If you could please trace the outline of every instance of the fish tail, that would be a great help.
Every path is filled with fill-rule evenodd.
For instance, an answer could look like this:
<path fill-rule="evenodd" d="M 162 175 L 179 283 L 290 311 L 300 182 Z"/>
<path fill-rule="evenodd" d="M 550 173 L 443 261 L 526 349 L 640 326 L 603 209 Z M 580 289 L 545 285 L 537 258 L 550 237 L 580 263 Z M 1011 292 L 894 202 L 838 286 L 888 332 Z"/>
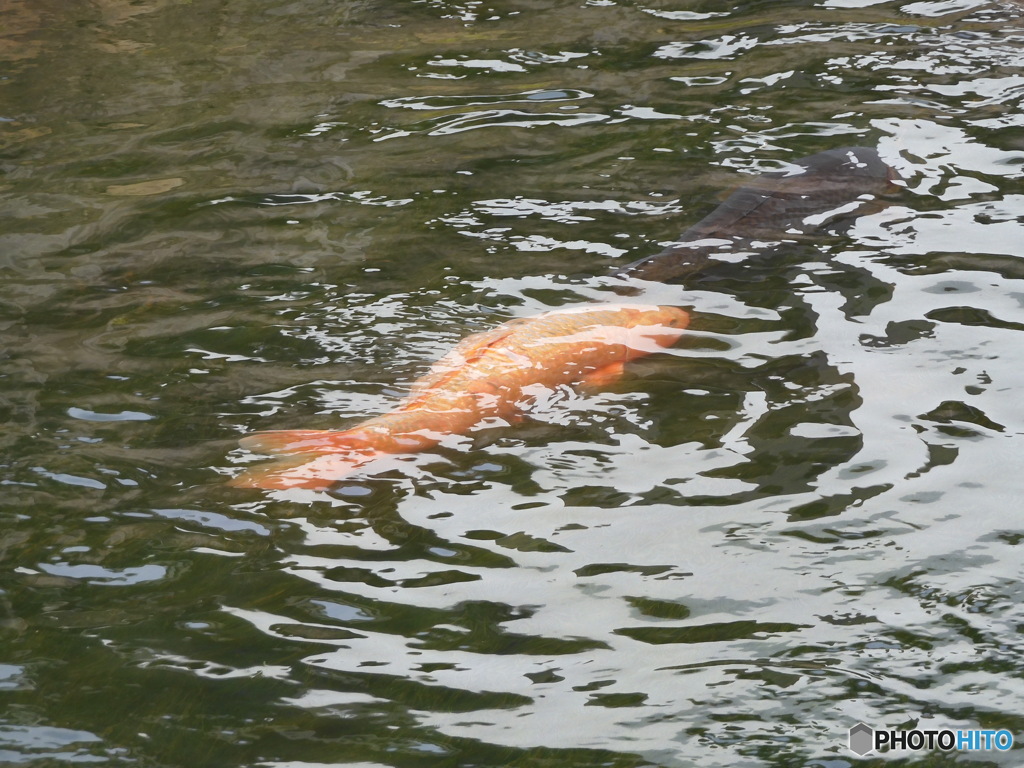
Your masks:
<path fill-rule="evenodd" d="M 347 453 L 299 454 L 248 469 L 230 481 L 233 487 L 273 490 L 285 490 L 295 488 L 317 490 L 327 489 L 337 481 L 359 470 L 369 463 L 386 454 L 378 451 Z"/>
<path fill-rule="evenodd" d="M 274 430 L 254 433 L 239 439 L 240 446 L 255 453 L 270 455 L 279 455 L 348 452 L 366 447 L 364 441 L 357 438 L 349 431 L 325 430 Z"/>

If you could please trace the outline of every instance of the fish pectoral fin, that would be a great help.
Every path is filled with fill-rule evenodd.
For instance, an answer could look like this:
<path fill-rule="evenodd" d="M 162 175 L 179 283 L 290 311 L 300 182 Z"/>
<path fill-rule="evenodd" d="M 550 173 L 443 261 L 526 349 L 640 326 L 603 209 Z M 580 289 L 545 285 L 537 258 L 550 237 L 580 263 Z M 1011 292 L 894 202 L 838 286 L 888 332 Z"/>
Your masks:
<path fill-rule="evenodd" d="M 586 374 L 581 381 L 580 388 L 585 389 L 597 389 L 606 387 L 618 381 L 623 376 L 625 365 L 623 362 L 619 361 L 599 368 Z"/>

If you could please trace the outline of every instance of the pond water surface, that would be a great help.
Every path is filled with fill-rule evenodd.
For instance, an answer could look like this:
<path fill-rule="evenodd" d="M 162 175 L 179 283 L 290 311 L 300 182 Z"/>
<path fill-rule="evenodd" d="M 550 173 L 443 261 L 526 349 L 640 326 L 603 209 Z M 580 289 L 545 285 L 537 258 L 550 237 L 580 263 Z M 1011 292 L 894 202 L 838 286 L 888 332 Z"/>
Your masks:
<path fill-rule="evenodd" d="M 0 532 L 0 763 L 23 766 L 571 766 L 702 766 L 1016 765 L 1024 742 L 1022 554 L 1024 331 L 1024 23 L 1018 3 L 959 0 L 720 2 L 677 0 L 13 0 L 0 6 L 0 406 L 3 415 Z M 258 458 L 236 448 L 239 436 L 258 429 L 340 427 L 394 407 L 415 377 L 457 340 L 516 316 L 613 297 L 613 269 L 656 251 L 714 208 L 731 187 L 820 150 L 873 146 L 902 180 L 847 229 L 770 237 L 680 284 L 636 283 L 643 301 L 691 308 L 694 329 L 677 348 L 639 363 L 605 393 L 556 392 L 521 425 L 479 431 L 324 492 L 238 490 L 226 481 Z M 846 733 L 858 721 L 877 729 L 1004 728 L 1017 740 L 1012 751 L 852 753 Z"/>

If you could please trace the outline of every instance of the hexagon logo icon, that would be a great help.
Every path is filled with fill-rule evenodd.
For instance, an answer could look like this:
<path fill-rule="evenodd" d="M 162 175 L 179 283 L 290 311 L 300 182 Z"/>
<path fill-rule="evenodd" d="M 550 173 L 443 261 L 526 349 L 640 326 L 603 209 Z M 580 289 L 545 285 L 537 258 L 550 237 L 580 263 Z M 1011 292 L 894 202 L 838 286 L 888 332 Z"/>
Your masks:
<path fill-rule="evenodd" d="M 859 722 L 849 730 L 849 749 L 853 752 L 861 756 L 865 755 L 873 750 L 873 729 L 863 723 Z"/>

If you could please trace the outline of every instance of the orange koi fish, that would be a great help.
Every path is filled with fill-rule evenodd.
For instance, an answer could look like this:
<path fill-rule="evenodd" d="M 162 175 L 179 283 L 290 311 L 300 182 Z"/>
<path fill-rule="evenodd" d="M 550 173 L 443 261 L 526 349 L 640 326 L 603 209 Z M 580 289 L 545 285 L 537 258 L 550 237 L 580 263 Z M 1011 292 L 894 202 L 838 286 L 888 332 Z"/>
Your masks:
<path fill-rule="evenodd" d="M 673 307 L 623 304 L 567 309 L 511 321 L 463 340 L 412 385 L 410 394 L 394 411 L 370 419 L 346 430 L 287 430 L 256 433 L 241 439 L 242 448 L 283 459 L 246 471 L 231 482 L 234 486 L 269 489 L 307 488 L 320 490 L 381 456 L 421 451 L 438 444 L 446 435 L 465 434 L 487 419 L 515 420 L 530 401 L 532 387 L 554 388 L 560 385 L 605 385 L 621 376 L 624 363 L 673 345 L 689 323 L 689 313 Z"/>

